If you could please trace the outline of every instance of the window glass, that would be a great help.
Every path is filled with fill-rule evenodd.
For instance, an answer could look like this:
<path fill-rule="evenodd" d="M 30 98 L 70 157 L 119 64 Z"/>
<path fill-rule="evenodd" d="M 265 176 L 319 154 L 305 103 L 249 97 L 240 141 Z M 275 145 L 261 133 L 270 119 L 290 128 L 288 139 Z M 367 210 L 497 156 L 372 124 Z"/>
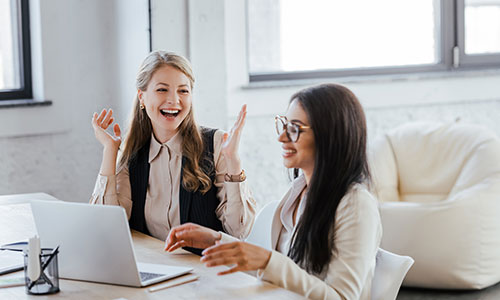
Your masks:
<path fill-rule="evenodd" d="M 249 67 L 250 73 L 280 72 L 383 67 L 392 66 L 407 66 L 438 63 L 439 59 L 439 20 L 436 16 L 439 10 L 439 2 L 434 0 L 332 0 L 328 1 L 322 0 L 248 0 L 248 27 Z"/>
<path fill-rule="evenodd" d="M 465 54 L 475 54 L 500 53 L 500 0 L 466 0 L 465 3 L 464 13 L 465 21 Z"/>
<path fill-rule="evenodd" d="M 21 85 L 19 49 L 19 38 L 20 38 L 18 25 L 19 21 L 18 18 L 19 14 L 18 12 L 17 1 L 5 0 L 0 0 L 0 90 L 5 90 L 20 89 Z"/>

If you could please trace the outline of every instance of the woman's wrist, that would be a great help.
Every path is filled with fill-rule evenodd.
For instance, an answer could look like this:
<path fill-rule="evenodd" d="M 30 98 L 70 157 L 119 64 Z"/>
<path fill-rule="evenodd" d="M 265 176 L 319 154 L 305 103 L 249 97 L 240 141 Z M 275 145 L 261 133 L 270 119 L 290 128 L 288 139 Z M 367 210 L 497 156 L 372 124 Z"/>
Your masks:
<path fill-rule="evenodd" d="M 265 249 L 266 253 L 266 258 L 265 260 L 259 269 L 264 270 L 267 266 L 269 263 L 272 253 L 272 251 L 266 250 Z"/>
<path fill-rule="evenodd" d="M 109 148 L 105 147 L 103 151 L 103 157 L 101 165 L 100 174 L 106 176 L 114 175 L 116 171 L 116 162 L 118 150 L 117 149 Z"/>
<path fill-rule="evenodd" d="M 217 244 L 218 241 L 219 243 L 222 239 L 222 233 L 218 231 L 215 231 L 214 229 L 213 234 L 213 239 L 212 246 Z"/>
<path fill-rule="evenodd" d="M 232 158 L 230 159 L 226 158 L 227 172 L 228 174 L 232 175 L 236 175 L 240 174 L 242 170 L 241 166 L 241 162 L 239 158 Z"/>
<path fill-rule="evenodd" d="M 113 153 L 117 153 L 119 149 L 119 145 L 118 145 L 111 143 L 109 144 L 104 145 L 103 150 L 104 152 Z"/>

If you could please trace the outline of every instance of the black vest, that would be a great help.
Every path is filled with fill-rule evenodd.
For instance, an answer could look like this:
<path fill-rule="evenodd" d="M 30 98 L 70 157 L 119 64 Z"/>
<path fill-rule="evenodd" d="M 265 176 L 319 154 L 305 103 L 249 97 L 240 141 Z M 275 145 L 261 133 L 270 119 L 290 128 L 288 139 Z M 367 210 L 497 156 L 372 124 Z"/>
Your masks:
<path fill-rule="evenodd" d="M 182 179 L 182 169 L 181 172 L 181 180 L 179 196 L 179 200 L 180 220 L 181 224 L 188 222 L 195 223 L 212 229 L 218 231 L 223 231 L 223 227 L 221 222 L 217 217 L 215 211 L 220 202 L 216 195 L 217 189 L 214 184 L 215 182 L 214 146 L 213 139 L 216 129 L 202 128 L 202 134 L 204 145 L 204 151 L 200 165 L 210 177 L 212 185 L 210 189 L 207 193 L 203 194 L 199 192 L 191 192 L 184 189 Z M 150 235 L 146 224 L 144 212 L 145 202 L 149 179 L 150 164 L 148 163 L 149 155 L 150 141 L 148 141 L 129 162 L 129 176 L 131 188 L 132 206 L 131 216 L 129 220 L 130 227 L 145 234 Z M 202 249 L 186 248 L 185 249 L 196 254 L 201 255 Z M 183 168 L 186 160 L 184 156 L 182 159 L 182 166 Z"/>

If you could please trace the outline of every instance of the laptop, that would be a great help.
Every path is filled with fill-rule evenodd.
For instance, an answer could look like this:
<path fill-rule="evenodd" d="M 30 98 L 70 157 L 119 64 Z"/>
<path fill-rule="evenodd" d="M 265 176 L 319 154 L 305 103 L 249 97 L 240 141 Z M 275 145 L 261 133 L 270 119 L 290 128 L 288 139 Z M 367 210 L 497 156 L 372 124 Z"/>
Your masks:
<path fill-rule="evenodd" d="M 34 219 L 42 247 L 54 248 L 59 245 L 58 261 L 60 278 L 113 284 L 137 287 L 142 287 L 183 275 L 192 271 L 192 268 L 157 264 L 137 263 L 132 243 L 131 235 L 125 210 L 120 206 L 95 205 L 57 201 L 32 201 L 31 206 Z"/>

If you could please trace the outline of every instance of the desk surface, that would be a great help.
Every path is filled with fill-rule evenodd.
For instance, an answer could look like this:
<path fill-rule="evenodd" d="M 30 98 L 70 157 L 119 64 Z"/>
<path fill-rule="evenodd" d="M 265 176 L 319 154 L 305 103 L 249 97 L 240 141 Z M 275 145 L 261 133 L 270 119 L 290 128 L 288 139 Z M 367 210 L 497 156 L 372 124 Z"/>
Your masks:
<path fill-rule="evenodd" d="M 30 296 L 26 294 L 24 286 L 20 287 L 0 288 L 0 299 L 121 299 L 242 299 L 303 299 L 299 295 L 268 283 L 262 282 L 247 274 L 240 272 L 223 276 L 217 276 L 216 273 L 226 267 L 207 268 L 199 261 L 199 257 L 187 252 L 180 254 L 170 254 L 163 251 L 164 242 L 137 232 L 132 232 L 136 256 L 139 262 L 154 263 L 161 263 L 172 265 L 190 266 L 194 269 L 193 273 L 201 276 L 197 281 L 170 288 L 152 293 L 148 292 L 147 288 L 135 288 L 70 280 L 60 279 L 60 293 L 48 296 Z M 0 196 L 0 245 L 11 242 L 25 240 L 34 235 L 36 231 L 28 202 L 39 200 L 58 200 L 53 197 L 43 193 L 31 194 Z M 23 271 L 1 276 L 0 278 L 23 277 Z"/>

